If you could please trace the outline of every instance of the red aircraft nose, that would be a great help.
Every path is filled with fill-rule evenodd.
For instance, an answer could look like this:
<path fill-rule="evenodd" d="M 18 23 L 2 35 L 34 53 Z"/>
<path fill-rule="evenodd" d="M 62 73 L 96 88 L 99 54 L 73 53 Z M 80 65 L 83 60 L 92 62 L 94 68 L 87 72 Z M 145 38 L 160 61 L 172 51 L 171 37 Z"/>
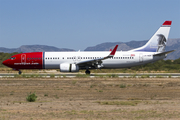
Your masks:
<path fill-rule="evenodd" d="M 3 65 L 8 66 L 9 62 L 9 60 L 6 60 L 2 62 Z"/>

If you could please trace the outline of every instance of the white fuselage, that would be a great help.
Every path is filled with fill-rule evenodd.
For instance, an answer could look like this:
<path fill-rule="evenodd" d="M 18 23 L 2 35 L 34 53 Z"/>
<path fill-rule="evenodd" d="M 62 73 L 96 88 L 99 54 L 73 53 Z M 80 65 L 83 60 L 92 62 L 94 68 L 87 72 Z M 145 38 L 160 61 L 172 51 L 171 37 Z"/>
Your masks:
<path fill-rule="evenodd" d="M 166 57 L 165 55 L 159 56 L 154 56 L 152 55 L 156 53 L 154 52 L 121 52 L 117 51 L 113 58 L 109 58 L 104 60 L 102 60 L 101 68 L 107 69 L 122 68 L 126 68 L 149 63 L 154 62 L 158 60 L 162 59 Z M 59 65 L 63 63 L 66 63 L 75 64 L 79 62 L 95 59 L 101 58 L 106 56 L 111 52 L 102 52 L 104 51 L 98 52 L 100 51 L 92 52 L 88 52 L 84 51 L 82 52 L 45 52 L 44 55 L 44 68 L 47 69 L 59 69 Z M 82 69 L 84 68 L 79 68 Z"/>

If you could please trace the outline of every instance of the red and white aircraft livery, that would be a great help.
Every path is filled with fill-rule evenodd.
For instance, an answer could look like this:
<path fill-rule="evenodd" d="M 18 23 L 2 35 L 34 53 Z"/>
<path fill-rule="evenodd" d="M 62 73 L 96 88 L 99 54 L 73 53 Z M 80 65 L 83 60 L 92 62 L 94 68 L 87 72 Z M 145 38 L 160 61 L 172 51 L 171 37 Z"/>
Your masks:
<path fill-rule="evenodd" d="M 75 52 L 39 52 L 23 53 L 15 55 L 8 59 L 4 61 L 3 60 L 3 64 L 16 70 L 19 70 L 19 74 L 21 74 L 21 69 L 60 69 L 61 72 L 77 72 L 80 70 L 84 69 L 86 70 L 85 74 L 90 74 L 90 69 L 113 69 L 130 67 L 150 63 L 164 58 L 168 55 L 167 54 L 172 52 L 175 50 L 165 52 L 166 42 L 167 42 L 170 29 L 172 21 L 165 21 L 162 25 L 151 38 L 144 46 L 128 51 L 116 51 L 118 46 L 117 44 L 112 51 L 96 51 L 90 52 L 86 51 L 80 52 L 81 51 Z"/>

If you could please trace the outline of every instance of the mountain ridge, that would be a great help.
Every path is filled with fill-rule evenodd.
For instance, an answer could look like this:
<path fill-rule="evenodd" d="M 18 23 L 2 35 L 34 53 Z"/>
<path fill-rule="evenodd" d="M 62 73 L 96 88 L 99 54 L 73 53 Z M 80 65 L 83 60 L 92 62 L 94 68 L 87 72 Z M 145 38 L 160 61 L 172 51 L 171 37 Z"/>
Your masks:
<path fill-rule="evenodd" d="M 19 52 L 20 54 L 20 52 L 24 53 L 29 52 L 38 52 L 53 51 L 74 51 L 76 50 L 65 48 L 58 48 L 53 46 L 41 45 L 23 45 L 18 48 L 8 48 L 0 47 L 0 52 L 9 53 L 15 52 Z"/>

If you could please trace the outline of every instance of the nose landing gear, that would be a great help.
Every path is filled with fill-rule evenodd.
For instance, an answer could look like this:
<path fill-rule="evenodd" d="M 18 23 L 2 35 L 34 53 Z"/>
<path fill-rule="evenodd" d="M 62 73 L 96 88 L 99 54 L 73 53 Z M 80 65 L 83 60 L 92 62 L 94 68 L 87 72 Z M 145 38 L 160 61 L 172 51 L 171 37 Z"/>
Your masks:
<path fill-rule="evenodd" d="M 22 71 L 20 69 L 18 73 L 20 74 L 18 75 L 21 75 Z"/>
<path fill-rule="evenodd" d="M 21 75 L 22 71 L 20 69 L 16 69 L 12 68 L 14 69 L 12 70 L 19 71 L 18 74 Z"/>

